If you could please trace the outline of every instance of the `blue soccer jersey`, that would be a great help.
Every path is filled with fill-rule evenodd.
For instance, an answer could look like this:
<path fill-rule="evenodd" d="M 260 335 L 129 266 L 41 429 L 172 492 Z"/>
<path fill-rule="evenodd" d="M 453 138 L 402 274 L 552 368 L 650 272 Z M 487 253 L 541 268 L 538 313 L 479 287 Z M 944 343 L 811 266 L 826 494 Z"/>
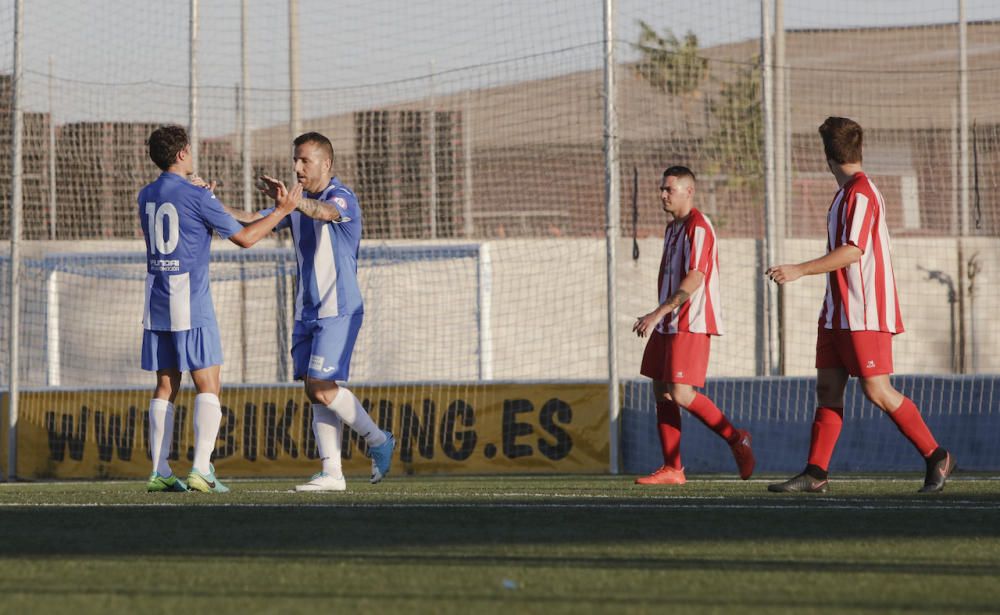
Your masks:
<path fill-rule="evenodd" d="M 147 269 L 145 293 L 144 329 L 158 331 L 184 331 L 201 327 L 216 326 L 216 319 L 209 286 L 209 254 L 213 231 L 225 239 L 244 228 L 223 207 L 210 191 L 192 184 L 180 175 L 164 172 L 153 182 L 142 189 L 138 195 L 139 216 L 146 245 Z"/>
<path fill-rule="evenodd" d="M 357 278 L 357 261 L 362 229 L 362 214 L 356 195 L 336 178 L 332 178 L 326 189 L 317 194 L 303 192 L 304 198 L 323 201 L 336 207 L 342 218 L 337 222 L 328 222 L 311 218 L 296 210 L 281 221 L 275 230 L 291 227 L 299 273 L 295 307 L 295 321 L 308 321 L 337 316 L 363 313 L 363 302 Z M 259 211 L 262 216 L 268 215 L 274 208 Z"/>

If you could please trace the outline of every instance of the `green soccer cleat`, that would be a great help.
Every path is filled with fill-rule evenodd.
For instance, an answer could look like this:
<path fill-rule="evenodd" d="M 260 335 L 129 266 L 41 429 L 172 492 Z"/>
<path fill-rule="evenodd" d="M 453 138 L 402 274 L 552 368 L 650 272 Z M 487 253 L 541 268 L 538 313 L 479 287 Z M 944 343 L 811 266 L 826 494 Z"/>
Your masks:
<path fill-rule="evenodd" d="M 204 475 L 192 468 L 187 480 L 188 488 L 193 491 L 197 491 L 207 493 L 226 493 L 231 490 L 215 477 L 214 465 L 210 465 L 210 474 Z"/>
<path fill-rule="evenodd" d="M 186 492 L 189 490 L 185 483 L 174 475 L 165 477 L 154 471 L 151 474 L 147 483 L 147 492 Z"/>

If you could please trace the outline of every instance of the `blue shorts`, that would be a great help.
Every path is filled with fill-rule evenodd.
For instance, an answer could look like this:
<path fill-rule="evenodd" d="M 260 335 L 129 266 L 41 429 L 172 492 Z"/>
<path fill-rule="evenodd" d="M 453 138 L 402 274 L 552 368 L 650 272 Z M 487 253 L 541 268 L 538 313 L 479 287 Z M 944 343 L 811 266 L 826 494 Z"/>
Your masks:
<path fill-rule="evenodd" d="M 296 380 L 304 380 L 306 375 L 314 379 L 332 381 L 347 381 L 349 377 L 350 362 L 357 337 L 362 324 L 363 313 L 358 313 L 305 321 L 296 321 L 293 329 L 291 354 L 293 361 L 293 372 Z"/>
<path fill-rule="evenodd" d="M 162 331 L 144 330 L 141 355 L 141 366 L 143 370 L 154 371 L 165 369 L 176 369 L 183 373 L 223 364 L 223 357 L 220 335 L 217 327 L 202 327 L 183 331 Z"/>

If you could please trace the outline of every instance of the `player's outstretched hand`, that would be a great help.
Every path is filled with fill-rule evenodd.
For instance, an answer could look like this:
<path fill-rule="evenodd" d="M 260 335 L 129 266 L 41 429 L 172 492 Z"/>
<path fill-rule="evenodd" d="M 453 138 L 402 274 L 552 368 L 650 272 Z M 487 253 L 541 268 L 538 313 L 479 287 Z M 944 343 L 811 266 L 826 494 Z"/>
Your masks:
<path fill-rule="evenodd" d="M 802 276 L 801 268 L 796 265 L 779 265 L 770 267 L 766 272 L 767 277 L 774 282 L 780 285 L 797 280 Z"/>
<path fill-rule="evenodd" d="M 205 180 L 199 176 L 191 176 L 189 181 L 194 185 L 209 190 L 211 193 L 218 186 L 218 182 L 214 180 L 210 183 Z"/>
<path fill-rule="evenodd" d="M 257 187 L 260 192 L 272 199 L 277 199 L 279 187 L 285 189 L 284 183 L 272 177 L 266 175 L 262 175 L 258 178 Z"/>
<path fill-rule="evenodd" d="M 657 324 L 663 317 L 659 315 L 659 310 L 654 310 L 654 311 L 643 316 L 638 317 L 636 322 L 633 326 L 632 330 L 640 337 L 644 337 L 655 328 Z"/>
<path fill-rule="evenodd" d="M 277 188 L 276 209 L 284 215 L 288 214 L 295 210 L 301 198 L 303 190 L 302 185 L 297 183 L 290 191 L 283 184 L 279 182 L 279 186 Z"/>

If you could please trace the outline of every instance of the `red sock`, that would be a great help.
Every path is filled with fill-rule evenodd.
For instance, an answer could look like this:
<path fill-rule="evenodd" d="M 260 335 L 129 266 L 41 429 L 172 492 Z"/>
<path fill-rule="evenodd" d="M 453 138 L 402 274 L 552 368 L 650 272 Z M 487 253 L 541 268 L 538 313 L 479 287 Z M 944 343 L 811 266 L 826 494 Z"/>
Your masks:
<path fill-rule="evenodd" d="M 937 442 L 922 418 L 915 404 L 909 398 L 905 397 L 899 407 L 889 415 L 899 430 L 917 449 L 924 458 L 929 457 L 938 446 Z"/>
<path fill-rule="evenodd" d="M 691 403 L 687 406 L 688 411 L 693 414 L 707 426 L 728 442 L 736 441 L 738 435 L 733 427 L 725 416 L 717 406 L 710 399 L 703 395 L 696 393 L 694 398 Z"/>
<path fill-rule="evenodd" d="M 821 468 L 825 471 L 829 469 L 829 465 L 835 446 L 840 434 L 843 422 L 843 408 L 817 407 L 813 421 L 809 456 L 807 463 Z"/>
<path fill-rule="evenodd" d="M 681 419 L 678 405 L 673 400 L 662 400 L 656 403 L 658 428 L 664 460 L 664 465 L 676 469 L 681 469 L 680 457 Z"/>

